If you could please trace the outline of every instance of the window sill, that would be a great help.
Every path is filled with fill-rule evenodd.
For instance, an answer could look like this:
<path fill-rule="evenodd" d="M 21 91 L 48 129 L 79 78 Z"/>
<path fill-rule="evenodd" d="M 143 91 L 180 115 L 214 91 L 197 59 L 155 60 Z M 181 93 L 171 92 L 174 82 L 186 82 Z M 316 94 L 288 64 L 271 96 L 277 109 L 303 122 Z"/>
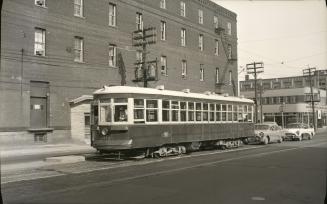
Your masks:
<path fill-rule="evenodd" d="M 78 61 L 74 60 L 75 63 L 84 64 L 85 64 L 85 61 Z"/>
<path fill-rule="evenodd" d="M 35 6 L 45 9 L 47 9 L 49 8 L 45 5 L 43 6 L 35 4 Z"/>
<path fill-rule="evenodd" d="M 86 18 L 85 16 L 81 16 L 77 15 L 74 14 L 74 18 L 75 17 L 83 19 L 87 19 Z"/>
<path fill-rule="evenodd" d="M 118 29 L 117 26 L 118 25 L 108 25 L 108 27 L 116 29 Z"/>
<path fill-rule="evenodd" d="M 47 58 L 47 55 L 38 55 L 34 54 L 35 57 Z"/>

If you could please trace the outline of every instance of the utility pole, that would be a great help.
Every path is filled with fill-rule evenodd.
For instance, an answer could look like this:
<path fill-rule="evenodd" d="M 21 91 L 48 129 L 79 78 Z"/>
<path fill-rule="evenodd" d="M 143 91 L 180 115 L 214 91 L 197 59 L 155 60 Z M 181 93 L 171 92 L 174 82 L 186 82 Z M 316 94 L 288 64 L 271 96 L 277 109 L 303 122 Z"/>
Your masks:
<path fill-rule="evenodd" d="M 262 98 L 263 88 L 262 81 L 260 81 L 260 90 L 259 94 L 260 98 L 259 101 L 260 99 L 260 121 L 262 124 L 263 120 L 263 102 Z"/>
<path fill-rule="evenodd" d="M 312 77 L 315 73 L 316 72 L 316 68 L 312 68 L 308 67 L 307 69 L 303 69 L 303 76 L 308 76 L 309 80 L 310 90 L 310 100 L 307 100 L 306 98 L 306 102 L 311 102 L 312 110 L 313 122 L 314 130 L 316 131 L 317 128 L 316 123 L 315 111 L 315 107 L 314 103 L 317 102 L 319 102 L 319 98 L 321 97 L 317 97 L 317 100 L 314 100 L 313 90 L 312 81 Z"/>
<path fill-rule="evenodd" d="M 258 121 L 258 111 L 257 94 L 257 76 L 258 74 L 263 72 L 264 67 L 264 63 L 262 62 L 252 62 L 254 63 L 246 64 L 247 73 L 249 74 L 253 74 L 254 75 L 255 91 L 254 98 L 255 96 L 255 123 L 259 122 Z"/>
<path fill-rule="evenodd" d="M 150 28 L 145 28 L 137 30 L 133 32 L 133 39 L 132 37 L 134 47 L 141 47 L 142 58 L 141 61 L 138 61 L 134 64 L 137 65 L 135 74 L 135 78 L 132 82 L 139 82 L 143 81 L 144 83 L 144 87 L 148 87 L 148 81 L 153 81 L 157 80 L 155 76 L 148 76 L 150 75 L 149 71 L 150 64 L 151 64 L 155 63 L 155 67 L 157 70 L 157 59 L 152 61 L 147 61 L 147 46 L 151 44 L 155 44 L 156 42 L 156 28 L 154 27 L 148 27 Z M 139 76 L 138 73 L 139 65 L 141 65 L 142 75 L 143 76 Z M 148 32 L 152 32 L 149 35 Z"/>

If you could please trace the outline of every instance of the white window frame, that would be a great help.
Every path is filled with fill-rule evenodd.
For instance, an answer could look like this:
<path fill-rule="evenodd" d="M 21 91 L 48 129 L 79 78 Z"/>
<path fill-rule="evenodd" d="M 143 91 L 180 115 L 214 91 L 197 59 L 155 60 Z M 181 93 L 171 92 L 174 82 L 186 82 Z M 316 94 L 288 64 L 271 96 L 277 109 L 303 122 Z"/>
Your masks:
<path fill-rule="evenodd" d="M 111 26 L 116 27 L 117 23 L 116 25 L 117 21 L 116 23 L 116 4 L 109 2 L 109 24 L 108 22 L 109 26 Z"/>
<path fill-rule="evenodd" d="M 167 57 L 165 56 L 161 56 L 161 70 L 160 68 L 161 75 L 168 76 L 167 67 Z M 164 70 L 163 68 L 164 66 Z"/>
<path fill-rule="evenodd" d="M 35 32 L 34 51 L 34 55 L 39 56 L 45 56 L 46 46 L 46 30 L 42 28 L 35 28 Z"/>
<path fill-rule="evenodd" d="M 160 0 L 160 8 L 165 9 L 166 9 L 166 0 Z"/>
<path fill-rule="evenodd" d="M 203 10 L 199 9 L 198 12 L 198 20 L 199 24 L 203 24 L 204 19 L 203 18 Z"/>
<path fill-rule="evenodd" d="M 227 56 L 228 59 L 232 59 L 232 45 L 230 44 L 228 44 L 227 51 L 228 51 Z"/>
<path fill-rule="evenodd" d="M 217 57 L 219 54 L 219 40 L 215 39 L 215 53 L 214 53 Z"/>
<path fill-rule="evenodd" d="M 199 34 L 199 42 L 198 40 L 199 44 L 199 50 L 202 51 L 204 50 L 203 38 L 203 34 Z"/>
<path fill-rule="evenodd" d="M 215 30 L 216 29 L 218 29 L 219 25 L 219 21 L 217 16 L 214 16 L 214 20 L 213 21 Z"/>
<path fill-rule="evenodd" d="M 187 29 L 183 28 L 181 30 L 181 46 L 185 47 L 186 45 L 186 30 Z"/>
<path fill-rule="evenodd" d="M 180 14 L 182 17 L 186 17 L 186 5 L 184 1 L 181 1 L 180 4 Z"/>
<path fill-rule="evenodd" d="M 108 59 L 109 57 L 108 62 L 110 67 L 116 67 L 116 63 L 117 59 L 116 60 L 117 56 L 116 54 L 117 48 L 117 46 L 113 44 L 110 44 L 108 48 Z"/>
<path fill-rule="evenodd" d="M 35 5 L 37 6 L 44 7 L 45 9 L 46 5 L 46 0 L 35 0 Z"/>
<path fill-rule="evenodd" d="M 137 12 L 136 15 L 136 29 L 139 30 L 143 30 L 143 14 L 139 12 Z"/>
<path fill-rule="evenodd" d="M 200 81 L 204 81 L 204 71 L 203 64 L 200 64 Z"/>
<path fill-rule="evenodd" d="M 181 69 L 182 73 L 180 74 L 182 74 L 182 78 L 186 78 L 187 74 L 187 61 L 186 60 L 182 60 L 181 65 Z"/>
<path fill-rule="evenodd" d="M 161 33 L 161 40 L 164 41 L 166 40 L 166 22 L 165 21 L 161 21 L 160 25 Z"/>
<path fill-rule="evenodd" d="M 216 73 L 215 79 L 217 80 L 215 80 L 217 85 L 219 82 L 219 69 L 217 66 L 216 70 L 215 74 Z"/>
<path fill-rule="evenodd" d="M 83 62 L 84 60 L 84 39 L 82 37 L 76 36 L 74 38 L 74 55 L 75 53 L 74 60 L 76 62 Z"/>
<path fill-rule="evenodd" d="M 84 0 L 74 0 L 74 16 L 80 17 L 84 17 Z"/>
<path fill-rule="evenodd" d="M 227 33 L 228 35 L 232 35 L 232 26 L 230 22 L 227 22 Z"/>

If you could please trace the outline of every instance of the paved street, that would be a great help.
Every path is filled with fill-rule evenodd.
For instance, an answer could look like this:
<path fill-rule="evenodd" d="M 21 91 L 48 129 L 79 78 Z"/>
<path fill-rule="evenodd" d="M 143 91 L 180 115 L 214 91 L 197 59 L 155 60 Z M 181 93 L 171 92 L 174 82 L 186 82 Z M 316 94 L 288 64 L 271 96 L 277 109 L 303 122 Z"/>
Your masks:
<path fill-rule="evenodd" d="M 281 144 L 271 144 L 267 146 L 255 145 L 245 146 L 239 149 L 224 151 L 204 151 L 178 157 L 172 157 L 164 159 L 149 159 L 137 161 L 119 161 L 94 160 L 69 164 L 59 164 L 49 165 L 17 171 L 8 171 L 2 172 L 2 191 L 5 203 L 29 203 L 33 204 L 56 203 L 143 203 L 225 203 L 230 204 L 245 203 L 283 203 L 287 204 L 300 203 L 316 204 L 323 203 L 326 191 L 326 183 L 327 139 L 326 132 L 320 132 L 312 141 L 292 142 L 285 142 Z"/>

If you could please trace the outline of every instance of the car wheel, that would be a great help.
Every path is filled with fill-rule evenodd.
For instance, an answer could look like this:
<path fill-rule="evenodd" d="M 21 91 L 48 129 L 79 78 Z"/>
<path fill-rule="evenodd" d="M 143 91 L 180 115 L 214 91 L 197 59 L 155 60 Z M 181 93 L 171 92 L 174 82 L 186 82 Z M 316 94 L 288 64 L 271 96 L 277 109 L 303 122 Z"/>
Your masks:
<path fill-rule="evenodd" d="M 283 138 L 281 136 L 278 141 L 278 143 L 282 143 L 283 142 Z"/>
<path fill-rule="evenodd" d="M 268 138 L 266 137 L 264 137 L 263 142 L 264 145 L 267 145 L 269 142 Z"/>
<path fill-rule="evenodd" d="M 312 134 L 309 134 L 308 140 L 310 140 L 314 137 L 313 136 Z"/>

